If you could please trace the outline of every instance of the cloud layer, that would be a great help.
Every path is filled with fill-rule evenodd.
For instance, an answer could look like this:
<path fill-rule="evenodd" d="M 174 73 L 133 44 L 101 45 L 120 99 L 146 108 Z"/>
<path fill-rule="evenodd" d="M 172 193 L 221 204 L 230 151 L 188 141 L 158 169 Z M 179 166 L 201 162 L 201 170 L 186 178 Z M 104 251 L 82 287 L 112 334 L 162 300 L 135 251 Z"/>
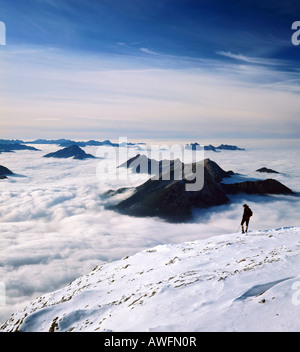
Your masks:
<path fill-rule="evenodd" d="M 108 189 L 140 184 L 142 179 L 131 177 L 129 182 L 121 181 L 99 180 L 96 175 L 97 167 L 101 160 L 46 159 L 41 157 L 46 153 L 55 151 L 56 147 L 43 145 L 40 152 L 22 151 L 1 154 L 1 163 L 20 176 L 1 181 L 0 208 L 1 231 L 0 236 L 0 276 L 6 287 L 6 306 L 0 306 L 0 321 L 38 295 L 57 289 L 79 276 L 90 271 L 97 265 L 115 260 L 161 243 L 175 243 L 209 237 L 214 235 L 236 232 L 240 221 L 242 210 L 240 205 L 247 201 L 255 213 L 250 225 L 250 229 L 260 229 L 284 226 L 300 225 L 298 214 L 299 202 L 298 197 L 278 196 L 274 197 L 234 196 L 231 204 L 213 208 L 209 213 L 195 212 L 195 222 L 186 224 L 170 224 L 154 218 L 135 218 L 122 215 L 104 209 L 104 200 L 100 195 Z M 206 152 L 206 156 L 219 163 L 222 168 L 256 178 L 265 178 L 254 171 L 260 167 L 266 166 L 281 172 L 276 178 L 294 190 L 299 192 L 299 167 L 295 162 L 299 148 L 299 141 L 283 142 L 248 142 L 236 141 L 239 146 L 246 147 L 246 151 L 228 152 L 224 151 L 220 153 Z M 86 152 L 96 155 L 97 151 L 96 147 L 86 147 Z"/>

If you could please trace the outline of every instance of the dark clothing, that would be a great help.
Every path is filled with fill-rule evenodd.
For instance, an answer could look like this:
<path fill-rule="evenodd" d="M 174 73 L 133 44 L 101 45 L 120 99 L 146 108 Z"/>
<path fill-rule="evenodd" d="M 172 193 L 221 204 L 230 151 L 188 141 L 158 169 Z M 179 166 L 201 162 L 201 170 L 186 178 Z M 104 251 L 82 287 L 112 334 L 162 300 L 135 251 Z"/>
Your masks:
<path fill-rule="evenodd" d="M 242 220 L 241 224 L 242 226 L 245 222 L 247 227 L 248 226 L 250 218 L 249 216 L 247 217 L 243 217 Z"/>
<path fill-rule="evenodd" d="M 244 207 L 244 211 L 242 220 L 241 224 L 242 226 L 245 222 L 246 224 L 246 226 L 248 226 L 251 215 L 252 217 L 252 212 L 250 208 L 248 207 Z"/>

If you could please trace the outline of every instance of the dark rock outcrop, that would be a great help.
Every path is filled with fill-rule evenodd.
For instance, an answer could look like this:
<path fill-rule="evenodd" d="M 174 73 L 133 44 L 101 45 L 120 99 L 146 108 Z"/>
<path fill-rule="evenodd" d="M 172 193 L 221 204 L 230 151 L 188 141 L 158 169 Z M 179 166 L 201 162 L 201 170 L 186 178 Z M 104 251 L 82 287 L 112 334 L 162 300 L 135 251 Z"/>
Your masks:
<path fill-rule="evenodd" d="M 45 157 L 50 158 L 48 157 L 61 158 L 69 158 L 73 157 L 73 159 L 77 159 L 82 160 L 88 158 L 94 158 L 94 156 L 90 154 L 88 154 L 78 146 L 77 145 L 73 145 L 69 147 L 67 147 L 56 152 L 50 153 L 44 156 Z"/>
<path fill-rule="evenodd" d="M 290 189 L 276 180 L 272 179 L 266 179 L 268 180 L 247 181 L 239 183 L 231 184 L 221 184 L 225 192 L 229 194 L 235 194 L 243 192 L 249 194 L 294 194 L 294 192 Z"/>
<path fill-rule="evenodd" d="M 12 171 L 5 167 L 1 165 L 0 166 L 0 179 L 6 179 L 7 177 L 7 175 L 12 175 L 13 173 Z"/>
<path fill-rule="evenodd" d="M 276 171 L 265 167 L 263 167 L 261 168 L 256 170 L 257 172 L 266 173 L 274 173 L 278 174 L 280 173 Z"/>
<path fill-rule="evenodd" d="M 230 177 L 231 175 L 235 175 L 233 171 L 225 171 L 215 162 L 209 159 L 205 159 L 204 162 L 204 166 L 212 177 L 214 181 L 219 183 L 223 178 Z"/>

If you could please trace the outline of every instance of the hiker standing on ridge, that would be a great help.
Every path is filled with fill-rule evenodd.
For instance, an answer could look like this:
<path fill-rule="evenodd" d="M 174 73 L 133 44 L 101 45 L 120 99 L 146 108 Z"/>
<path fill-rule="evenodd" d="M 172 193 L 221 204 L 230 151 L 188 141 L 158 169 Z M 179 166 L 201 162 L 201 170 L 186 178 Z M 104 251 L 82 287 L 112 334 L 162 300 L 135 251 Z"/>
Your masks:
<path fill-rule="evenodd" d="M 252 210 L 251 210 L 247 204 L 245 204 L 243 205 L 244 209 L 243 216 L 241 223 L 242 229 L 242 233 L 244 233 L 248 231 L 248 227 L 250 218 L 253 214 Z M 244 231 L 244 223 L 246 223 L 246 231 Z"/>

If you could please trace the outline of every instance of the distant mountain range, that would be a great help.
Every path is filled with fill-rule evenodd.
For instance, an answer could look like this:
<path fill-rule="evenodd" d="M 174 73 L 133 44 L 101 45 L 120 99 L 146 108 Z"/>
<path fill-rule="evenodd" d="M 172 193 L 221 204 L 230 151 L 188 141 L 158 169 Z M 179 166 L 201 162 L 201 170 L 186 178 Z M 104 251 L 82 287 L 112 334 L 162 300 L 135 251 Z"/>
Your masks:
<path fill-rule="evenodd" d="M 133 143 L 129 142 L 125 143 L 114 143 L 109 140 L 100 141 L 94 140 L 90 140 L 86 142 L 84 141 L 76 141 L 68 139 L 38 139 L 31 141 L 26 141 L 18 139 L 10 140 L 0 139 L 0 146 L 4 149 L 4 145 L 7 145 L 6 149 L 13 148 L 9 146 L 15 145 L 34 144 L 54 144 L 58 145 L 62 147 L 68 147 L 66 146 L 76 145 L 80 147 L 93 146 L 108 146 L 117 147 L 124 146 L 122 147 L 129 146 L 135 146 L 144 145 L 147 143 Z M 186 145 L 185 148 L 193 150 L 197 148 L 207 150 L 213 151 L 230 150 L 246 150 L 243 148 L 241 148 L 234 145 L 222 144 L 220 146 L 216 147 L 210 144 L 205 146 L 200 145 L 200 144 L 196 142 L 192 143 Z M 29 147 L 22 149 L 31 149 Z M 18 149 L 9 149 L 12 150 L 20 150 Z M 34 148 L 30 150 L 35 150 Z"/>
<path fill-rule="evenodd" d="M 195 150 L 198 149 L 198 150 L 213 151 L 217 152 L 218 151 L 225 150 L 229 150 L 233 151 L 237 150 L 242 151 L 240 150 L 245 150 L 244 148 L 240 148 L 234 145 L 221 144 L 220 146 L 216 147 L 210 144 L 208 145 L 200 145 L 200 144 L 196 142 L 194 143 L 186 144 L 185 149 Z"/>
<path fill-rule="evenodd" d="M 133 143 L 129 142 L 125 143 L 118 144 L 120 143 L 114 143 L 109 140 L 100 141 L 94 140 L 90 140 L 86 142 L 84 141 L 77 141 L 66 139 L 49 140 L 43 139 L 37 139 L 37 140 L 25 142 L 23 143 L 32 144 L 56 144 L 60 146 L 65 147 L 73 145 L 76 145 L 80 147 L 93 146 L 106 146 L 119 147 L 123 146 L 123 147 L 127 146 L 144 145 L 147 143 Z"/>
<path fill-rule="evenodd" d="M 52 140 L 42 139 L 38 139 L 31 141 L 25 141 L 17 139 L 15 140 L 10 140 L 0 139 L 0 145 L 9 145 L 16 144 L 20 145 L 27 144 L 41 144 L 39 145 L 48 144 L 53 144 L 65 147 L 73 145 L 77 145 L 81 147 L 92 146 L 110 146 L 114 147 L 125 146 L 125 144 L 123 144 L 119 145 L 118 143 L 114 143 L 109 140 L 100 141 L 92 140 L 86 141 L 88 142 L 82 141 L 76 141 L 68 139 L 58 139 Z M 128 146 L 141 145 L 146 143 L 132 143 L 128 142 L 127 144 Z M 34 148 L 32 147 L 28 147 L 27 149 Z"/>
<path fill-rule="evenodd" d="M 22 140 L 16 139 L 14 140 L 0 139 L 0 143 L 1 145 L 4 144 L 17 144 L 15 143 L 20 144 L 25 142 Z"/>
<path fill-rule="evenodd" d="M 3 152 L 12 152 L 18 150 L 31 150 L 38 151 L 38 149 L 34 147 L 33 147 L 18 143 L 0 143 L 0 153 Z"/>
<path fill-rule="evenodd" d="M 108 140 L 103 141 L 99 141 L 91 140 L 86 142 L 82 141 L 76 141 L 65 139 L 50 140 L 42 139 L 37 139 L 37 140 L 26 142 L 28 144 L 56 144 L 63 147 L 67 147 L 69 146 L 76 145 L 80 147 L 93 146 L 108 146 L 117 147 L 120 145 L 112 142 Z"/>

